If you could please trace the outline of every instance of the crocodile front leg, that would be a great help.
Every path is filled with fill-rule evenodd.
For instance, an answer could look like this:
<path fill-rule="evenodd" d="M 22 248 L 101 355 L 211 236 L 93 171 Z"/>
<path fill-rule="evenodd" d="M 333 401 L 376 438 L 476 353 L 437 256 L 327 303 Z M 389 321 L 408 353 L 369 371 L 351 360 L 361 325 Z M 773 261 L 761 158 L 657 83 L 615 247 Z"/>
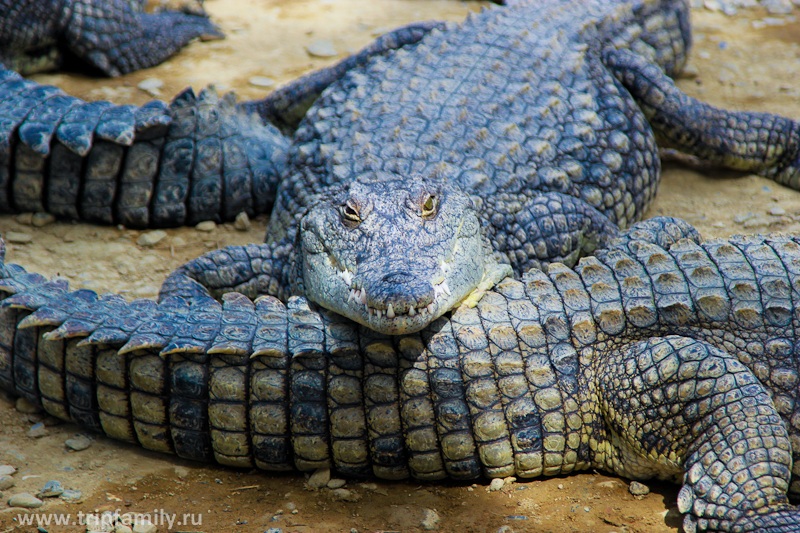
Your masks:
<path fill-rule="evenodd" d="M 211 297 L 219 299 L 225 294 L 231 292 L 238 292 L 252 299 L 265 295 L 272 295 L 286 301 L 291 293 L 291 287 L 285 282 L 280 274 L 280 265 L 286 262 L 280 248 L 276 249 L 269 245 L 250 244 L 242 246 L 230 246 L 207 253 L 183 265 L 170 274 L 163 284 L 159 292 L 160 302 L 175 295 L 185 298 L 200 297 Z"/>

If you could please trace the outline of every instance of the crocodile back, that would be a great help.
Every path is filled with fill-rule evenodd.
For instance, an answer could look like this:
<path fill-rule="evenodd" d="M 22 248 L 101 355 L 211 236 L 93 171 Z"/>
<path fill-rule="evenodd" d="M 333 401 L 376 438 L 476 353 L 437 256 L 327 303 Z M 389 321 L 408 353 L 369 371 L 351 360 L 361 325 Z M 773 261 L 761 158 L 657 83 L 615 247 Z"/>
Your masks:
<path fill-rule="evenodd" d="M 525 2 L 510 8 L 495 8 L 470 16 L 457 30 L 433 31 L 418 43 L 374 59 L 365 66 L 351 71 L 322 94 L 298 129 L 290 157 L 293 164 L 285 194 L 298 195 L 301 206 L 304 195 L 317 193 L 335 183 L 363 177 L 421 174 L 455 181 L 463 188 L 487 197 L 497 194 L 530 195 L 534 191 L 556 191 L 582 198 L 623 227 L 638 219 L 654 195 L 659 169 L 654 139 L 646 121 L 630 95 L 600 63 L 600 53 L 605 46 L 637 48 L 670 72 L 682 65 L 689 44 L 688 11 L 685 2 L 665 1 L 616 2 L 597 0 L 591 2 L 565 1 Z"/>

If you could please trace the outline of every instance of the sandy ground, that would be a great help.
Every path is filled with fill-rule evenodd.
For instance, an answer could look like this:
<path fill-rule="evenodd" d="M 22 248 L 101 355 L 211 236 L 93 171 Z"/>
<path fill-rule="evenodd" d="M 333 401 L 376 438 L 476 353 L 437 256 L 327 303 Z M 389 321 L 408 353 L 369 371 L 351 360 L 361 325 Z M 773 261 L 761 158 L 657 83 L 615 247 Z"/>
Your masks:
<path fill-rule="evenodd" d="M 360 502 L 335 501 L 329 489 L 309 490 L 302 475 L 272 475 L 186 462 L 92 435 L 93 445 L 83 452 L 67 452 L 63 442 L 82 430 L 70 424 L 48 426 L 48 435 L 33 440 L 27 432 L 43 416 L 18 413 L 11 398 L 0 398 L 0 463 L 17 466 L 16 486 L 4 491 L 0 503 L 0 532 L 38 530 L 20 523 L 26 512 L 6 507 L 7 497 L 18 492 L 36 492 L 51 478 L 83 493 L 84 503 L 66 504 L 55 498 L 34 513 L 37 519 L 68 512 L 73 522 L 79 513 L 110 511 L 178 514 L 177 523 L 160 522 L 159 531 L 220 531 L 261 532 L 280 527 L 283 532 L 420 531 L 426 514 L 435 509 L 440 531 L 495 532 L 506 526 L 517 532 L 674 532 L 680 527 L 675 508 L 676 486 L 650 482 L 651 493 L 638 499 L 628 492 L 628 482 L 596 472 L 506 485 L 500 492 L 488 492 L 486 485 L 395 483 L 349 481 L 346 487 L 359 496 Z M 336 60 L 311 58 L 303 48 L 319 39 L 330 39 L 342 55 L 360 48 L 385 29 L 419 19 L 459 19 L 480 4 L 444 0 L 207 0 L 206 8 L 229 36 L 223 41 L 193 44 L 162 66 L 110 81 L 71 74 L 38 75 L 36 81 L 58 85 L 77 97 L 141 104 L 152 97 L 136 87 L 143 80 L 156 77 L 164 82 L 159 96 L 166 100 L 189 84 L 197 88 L 213 83 L 221 89 L 235 89 L 241 98 L 259 98 L 272 89 L 253 86 L 247 81 L 254 76 L 269 77 L 279 84 Z M 153 249 L 136 246 L 140 231 L 65 223 L 34 227 L 16 216 L 0 216 L 0 232 L 23 232 L 34 236 L 31 243 L 8 246 L 8 259 L 45 275 L 63 274 L 77 286 L 151 298 L 170 269 L 217 246 L 261 241 L 266 220 L 255 220 L 246 233 L 224 224 L 208 234 L 188 227 L 167 231 L 168 237 Z M 696 43 L 688 76 L 678 82 L 685 91 L 708 102 L 729 108 L 777 112 L 800 120 L 800 24 L 784 17 L 785 25 L 754 28 L 767 15 L 763 10 L 749 10 L 732 17 L 706 12 L 695 13 Z M 667 163 L 659 196 L 649 215 L 673 214 L 694 223 L 706 237 L 770 231 L 800 232 L 800 194 L 766 180 L 725 171 L 698 171 Z M 41 525 L 46 532 L 85 531 L 86 527 Z"/>

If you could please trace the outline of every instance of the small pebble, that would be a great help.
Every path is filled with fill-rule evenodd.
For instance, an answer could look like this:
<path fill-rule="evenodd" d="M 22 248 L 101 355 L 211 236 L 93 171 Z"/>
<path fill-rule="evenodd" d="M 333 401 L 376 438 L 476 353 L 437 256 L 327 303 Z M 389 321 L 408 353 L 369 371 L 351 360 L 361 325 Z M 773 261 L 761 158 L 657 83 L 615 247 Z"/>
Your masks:
<path fill-rule="evenodd" d="M 15 481 L 13 477 L 9 475 L 2 475 L 0 478 L 0 490 L 7 490 L 15 485 Z"/>
<path fill-rule="evenodd" d="M 636 481 L 632 481 L 629 486 L 629 491 L 632 495 L 639 496 L 643 496 L 649 494 L 650 490 L 648 486 Z"/>
<path fill-rule="evenodd" d="M 29 414 L 33 414 L 41 412 L 41 408 L 33 404 L 26 399 L 20 396 L 15 403 L 15 407 L 19 412 Z"/>
<path fill-rule="evenodd" d="M 438 524 L 441 519 L 437 511 L 427 508 L 423 508 L 423 518 L 421 524 L 424 530 L 434 530 L 438 528 Z"/>
<path fill-rule="evenodd" d="M 207 233 L 212 232 L 216 229 L 217 225 L 214 221 L 209 220 L 198 223 L 195 227 L 196 231 L 205 232 Z"/>
<path fill-rule="evenodd" d="M 145 80 L 144 80 L 137 84 L 137 87 L 141 90 L 153 96 L 158 96 L 160 93 L 159 89 L 163 88 L 164 82 L 157 78 L 150 78 Z"/>
<path fill-rule="evenodd" d="M 45 436 L 49 434 L 49 431 L 43 423 L 37 423 L 30 428 L 27 435 L 31 438 L 40 438 Z"/>
<path fill-rule="evenodd" d="M 307 53 L 313 57 L 319 57 L 323 58 L 336 56 L 340 53 L 335 48 L 331 40 L 325 39 L 319 39 L 306 46 Z"/>
<path fill-rule="evenodd" d="M 514 531 L 511 527 L 507 525 L 503 525 L 495 532 L 498 533 L 514 533 Z"/>
<path fill-rule="evenodd" d="M 283 533 L 283 532 L 282 528 L 269 528 L 269 529 L 264 532 L 266 533 Z"/>
<path fill-rule="evenodd" d="M 309 478 L 307 483 L 310 487 L 315 488 L 320 488 L 325 487 L 331 478 L 329 468 L 318 468 Z"/>
<path fill-rule="evenodd" d="M 152 247 L 156 245 L 162 241 L 167 237 L 167 233 L 162 230 L 154 230 L 141 234 L 137 240 L 137 245 L 145 247 Z"/>
<path fill-rule="evenodd" d="M 259 76 L 252 76 L 248 81 L 251 85 L 259 87 L 270 87 L 274 85 L 275 81 L 269 77 Z"/>
<path fill-rule="evenodd" d="M 504 480 L 501 478 L 494 478 L 491 482 L 489 488 L 490 491 L 498 491 L 502 489 L 504 485 Z"/>
<path fill-rule="evenodd" d="M 0 465 L 0 476 L 10 475 L 14 474 L 17 470 L 16 468 L 10 465 Z"/>
<path fill-rule="evenodd" d="M 333 498 L 340 501 L 357 502 L 361 499 L 361 495 L 353 491 L 344 488 L 341 488 L 330 491 Z"/>
<path fill-rule="evenodd" d="M 562 484 L 558 484 L 557 487 L 559 490 L 563 490 L 564 489 L 564 485 Z"/>
<path fill-rule="evenodd" d="M 342 479 L 332 479 L 327 483 L 327 487 L 330 489 L 335 489 L 343 487 L 346 483 L 346 481 Z"/>
<path fill-rule="evenodd" d="M 33 214 L 31 222 L 34 227 L 43 227 L 52 224 L 56 219 L 52 214 L 40 212 Z"/>
<path fill-rule="evenodd" d="M 60 495 L 60 499 L 66 502 L 71 503 L 78 503 L 82 502 L 82 494 L 80 491 L 67 489 Z"/>
<path fill-rule="evenodd" d="M 289 502 L 285 504 L 285 508 L 290 511 L 296 510 L 296 506 L 293 502 Z"/>
<path fill-rule="evenodd" d="M 31 494 L 27 493 L 20 493 L 10 497 L 7 502 L 9 507 L 36 508 L 43 506 L 43 501 L 35 497 Z"/>
<path fill-rule="evenodd" d="M 32 235 L 26 233 L 11 231 L 7 231 L 4 236 L 6 241 L 11 243 L 18 244 L 26 244 L 32 242 L 33 239 Z"/>
<path fill-rule="evenodd" d="M 782 208 L 778 206 L 772 206 L 768 211 L 769 214 L 775 216 L 781 216 L 785 214 L 786 213 L 785 209 Z"/>
<path fill-rule="evenodd" d="M 240 212 L 236 217 L 234 223 L 234 229 L 241 231 L 246 231 L 250 229 L 251 225 L 250 219 L 246 212 Z"/>
<path fill-rule="evenodd" d="M 21 213 L 15 217 L 16 222 L 23 225 L 28 225 L 28 226 L 32 225 L 32 221 L 33 213 L 31 212 L 24 212 L 26 213 Z"/>
<path fill-rule="evenodd" d="M 64 489 L 60 481 L 56 480 L 51 480 L 46 483 L 41 491 L 37 495 L 38 498 L 44 498 L 60 496 L 64 491 Z"/>
<path fill-rule="evenodd" d="M 122 523 L 118 523 L 115 527 L 114 529 L 114 533 L 132 533 L 132 528 L 127 525 Z"/>
<path fill-rule="evenodd" d="M 358 533 L 358 530 L 355 528 L 351 528 L 350 531 L 350 533 Z"/>
<path fill-rule="evenodd" d="M 746 228 L 753 228 L 767 225 L 770 222 L 761 217 L 755 217 L 757 218 L 752 218 L 744 222 L 743 227 Z"/>
<path fill-rule="evenodd" d="M 512 484 L 516 482 L 516 477 L 512 476 L 509 476 L 503 479 L 504 482 L 504 485 L 507 485 Z"/>
<path fill-rule="evenodd" d="M 133 525 L 133 533 L 156 533 L 157 529 L 155 525 L 148 521 L 136 521 Z"/>
<path fill-rule="evenodd" d="M 510 516 L 507 516 L 506 519 L 512 521 L 510 520 L 517 521 L 523 521 L 528 520 L 530 519 L 526 516 L 522 515 L 514 515 Z"/>
<path fill-rule="evenodd" d="M 748 220 L 753 218 L 757 215 L 751 212 L 747 212 L 749 213 L 742 213 L 735 215 L 734 219 L 733 219 L 736 224 L 742 224 Z"/>
<path fill-rule="evenodd" d="M 69 448 L 75 451 L 81 451 L 86 449 L 93 443 L 90 439 L 82 435 L 80 435 L 70 439 L 65 440 L 65 445 Z"/>

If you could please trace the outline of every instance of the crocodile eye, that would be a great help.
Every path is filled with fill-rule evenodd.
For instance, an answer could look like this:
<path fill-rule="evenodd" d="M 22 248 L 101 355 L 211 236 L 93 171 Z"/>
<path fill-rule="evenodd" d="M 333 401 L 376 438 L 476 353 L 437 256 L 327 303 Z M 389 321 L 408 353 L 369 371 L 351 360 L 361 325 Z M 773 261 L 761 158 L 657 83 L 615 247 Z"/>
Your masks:
<path fill-rule="evenodd" d="M 422 210 L 421 217 L 428 219 L 433 218 L 437 214 L 439 205 L 438 197 L 429 193 L 422 204 Z"/>
<path fill-rule="evenodd" d="M 340 212 L 343 223 L 347 226 L 352 228 L 358 225 L 362 221 L 358 204 L 353 199 L 348 199 L 345 204 L 341 207 Z"/>

